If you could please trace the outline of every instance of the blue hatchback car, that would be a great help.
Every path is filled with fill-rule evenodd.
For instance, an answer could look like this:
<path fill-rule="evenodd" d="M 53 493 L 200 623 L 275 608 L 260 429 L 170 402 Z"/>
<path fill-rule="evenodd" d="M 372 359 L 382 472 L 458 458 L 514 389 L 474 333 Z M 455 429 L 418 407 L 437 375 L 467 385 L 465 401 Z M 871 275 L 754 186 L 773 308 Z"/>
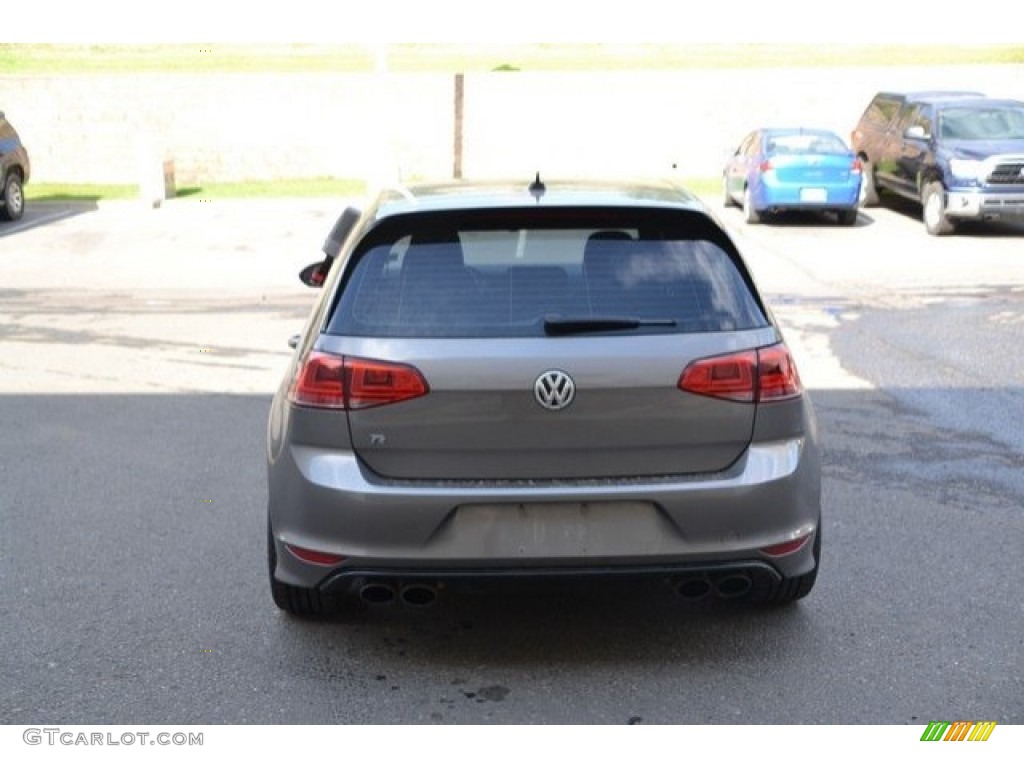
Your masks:
<path fill-rule="evenodd" d="M 852 226 L 857 219 L 862 172 L 861 163 L 841 138 L 831 131 L 811 128 L 762 128 L 752 132 L 745 137 L 723 170 L 725 206 L 741 206 L 747 223 L 758 223 L 767 215 L 788 211 L 810 211 L 834 213 L 842 225 Z"/>

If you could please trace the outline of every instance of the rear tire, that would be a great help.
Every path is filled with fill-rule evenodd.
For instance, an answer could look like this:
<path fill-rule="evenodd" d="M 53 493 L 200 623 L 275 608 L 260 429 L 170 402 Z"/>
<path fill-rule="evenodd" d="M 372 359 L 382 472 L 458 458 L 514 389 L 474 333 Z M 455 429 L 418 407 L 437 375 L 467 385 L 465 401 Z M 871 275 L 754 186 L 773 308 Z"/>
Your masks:
<path fill-rule="evenodd" d="M 869 207 L 878 205 L 880 200 L 874 178 L 873 166 L 865 159 L 861 161 L 862 165 L 862 175 L 859 202 L 862 207 Z"/>
<path fill-rule="evenodd" d="M 2 195 L 3 207 L 0 207 L 0 218 L 9 221 L 19 220 L 23 216 L 25 204 L 22 180 L 18 173 L 11 171 L 7 175 L 3 183 Z"/>
<path fill-rule="evenodd" d="M 749 186 L 744 190 L 743 203 L 744 221 L 749 224 L 756 224 L 761 222 L 761 216 L 758 211 L 754 208 L 752 196 Z"/>
<path fill-rule="evenodd" d="M 729 192 L 728 187 L 728 179 L 723 176 L 723 207 L 728 208 L 733 208 L 738 207 L 738 205 Z"/>
<path fill-rule="evenodd" d="M 941 182 L 935 181 L 926 184 L 922 193 L 922 215 L 927 232 L 931 235 L 940 236 L 952 234 L 955 230 L 955 226 L 946 215 L 945 192 Z"/>
<path fill-rule="evenodd" d="M 812 570 L 802 575 L 790 578 L 784 578 L 779 582 L 750 593 L 750 601 L 758 605 L 775 606 L 781 606 L 791 604 L 804 598 L 811 592 L 815 584 L 821 560 L 821 544 L 822 536 L 820 520 L 813 545 L 814 566 Z"/>
<path fill-rule="evenodd" d="M 858 217 L 858 213 L 857 209 L 846 209 L 838 211 L 838 221 L 841 226 L 851 226 L 855 225 Z"/>

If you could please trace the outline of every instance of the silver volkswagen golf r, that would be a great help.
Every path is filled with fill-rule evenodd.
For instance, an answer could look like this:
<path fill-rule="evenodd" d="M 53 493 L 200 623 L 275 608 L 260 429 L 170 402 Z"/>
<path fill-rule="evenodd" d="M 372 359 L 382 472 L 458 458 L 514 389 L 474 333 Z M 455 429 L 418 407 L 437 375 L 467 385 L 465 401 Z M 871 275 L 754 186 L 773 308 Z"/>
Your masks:
<path fill-rule="evenodd" d="M 650 577 L 688 598 L 723 597 L 777 605 L 799 600 L 812 591 L 821 553 L 820 468 L 814 413 L 787 345 L 732 240 L 698 199 L 671 184 L 542 180 L 530 184 L 450 182 L 385 191 L 362 211 L 346 210 L 325 245 L 326 260 L 306 269 L 305 280 L 322 288 L 270 410 L 268 429 L 268 557 L 272 598 L 280 609 L 296 615 L 319 615 L 366 603 L 426 606 L 448 585 L 529 578 Z"/>

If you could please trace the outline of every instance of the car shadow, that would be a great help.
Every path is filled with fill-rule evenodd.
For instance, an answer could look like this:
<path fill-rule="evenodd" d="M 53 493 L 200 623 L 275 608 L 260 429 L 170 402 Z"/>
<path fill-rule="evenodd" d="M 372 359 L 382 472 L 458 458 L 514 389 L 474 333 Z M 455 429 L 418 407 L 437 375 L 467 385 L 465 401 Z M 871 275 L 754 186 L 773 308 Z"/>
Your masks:
<path fill-rule="evenodd" d="M 69 199 L 60 199 L 40 198 L 27 200 L 23 217 L 15 222 L 0 221 L 0 238 L 6 237 L 29 230 L 47 226 L 58 221 L 97 211 L 99 207 L 99 198 L 88 197 Z"/>
<path fill-rule="evenodd" d="M 961 235 L 985 238 L 997 238 L 1020 237 L 1024 236 L 1024 222 L 991 220 L 989 221 L 965 221 L 957 224 L 956 235 Z M 913 221 L 923 229 L 922 208 L 920 204 L 905 198 L 891 194 L 881 194 L 877 207 L 897 213 Z"/>
<path fill-rule="evenodd" d="M 734 208 L 728 207 L 718 209 L 720 217 L 727 221 L 729 225 L 737 227 L 764 226 L 783 229 L 861 229 L 872 226 L 876 223 L 874 218 L 862 208 L 858 210 L 858 216 L 856 222 L 852 225 L 844 225 L 840 224 L 836 215 L 828 212 L 808 211 L 789 211 L 774 213 L 765 213 L 761 215 L 761 222 L 756 225 L 747 224 L 743 222 L 742 212 Z"/>
<path fill-rule="evenodd" d="M 828 228 L 855 229 L 862 228 L 875 224 L 874 220 L 869 216 L 865 215 L 863 211 L 859 211 L 856 222 L 852 225 L 842 225 L 835 214 L 824 212 L 800 211 L 788 211 L 769 214 L 762 214 L 762 224 L 780 228 Z"/>

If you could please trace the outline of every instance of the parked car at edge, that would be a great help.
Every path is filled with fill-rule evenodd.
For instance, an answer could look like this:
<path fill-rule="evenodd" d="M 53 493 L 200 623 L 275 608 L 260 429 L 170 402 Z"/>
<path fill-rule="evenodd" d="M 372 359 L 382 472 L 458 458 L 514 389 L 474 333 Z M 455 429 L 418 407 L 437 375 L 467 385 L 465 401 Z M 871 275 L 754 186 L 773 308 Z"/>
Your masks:
<path fill-rule="evenodd" d="M 448 586 L 542 579 L 639 579 L 670 588 L 684 598 L 726 597 L 778 604 L 802 599 L 814 585 L 821 555 L 820 459 L 813 409 L 787 345 L 732 239 L 697 198 L 670 184 L 541 181 L 453 182 L 383 191 L 364 211 L 345 210 L 326 242 L 326 259 L 303 270 L 303 281 L 322 289 L 302 334 L 291 341 L 297 350 L 270 408 L 266 446 L 269 499 L 267 527 L 270 591 L 279 609 L 308 616 L 368 604 L 428 605 Z"/>
<path fill-rule="evenodd" d="M 0 179 L 2 183 L 0 190 L 0 219 L 11 221 L 21 219 L 25 207 L 24 188 L 30 177 L 30 165 L 28 153 L 15 129 L 7 119 L 2 111 L 0 111 Z"/>
<path fill-rule="evenodd" d="M 938 92 L 876 93 L 851 135 L 852 145 L 864 167 L 863 206 L 877 205 L 880 193 L 889 192 L 920 203 L 927 233 L 934 235 L 952 235 L 962 222 L 1002 219 L 1024 221 L 1024 102 L 1008 99 L 994 99 L 977 92 Z"/>
<path fill-rule="evenodd" d="M 724 169 L 724 202 L 726 206 L 741 206 L 747 223 L 758 223 L 768 215 L 791 211 L 827 212 L 836 215 L 840 224 L 850 226 L 857 220 L 861 180 L 861 165 L 845 142 L 833 132 L 815 128 L 761 128 L 750 133 L 744 138 Z"/>

